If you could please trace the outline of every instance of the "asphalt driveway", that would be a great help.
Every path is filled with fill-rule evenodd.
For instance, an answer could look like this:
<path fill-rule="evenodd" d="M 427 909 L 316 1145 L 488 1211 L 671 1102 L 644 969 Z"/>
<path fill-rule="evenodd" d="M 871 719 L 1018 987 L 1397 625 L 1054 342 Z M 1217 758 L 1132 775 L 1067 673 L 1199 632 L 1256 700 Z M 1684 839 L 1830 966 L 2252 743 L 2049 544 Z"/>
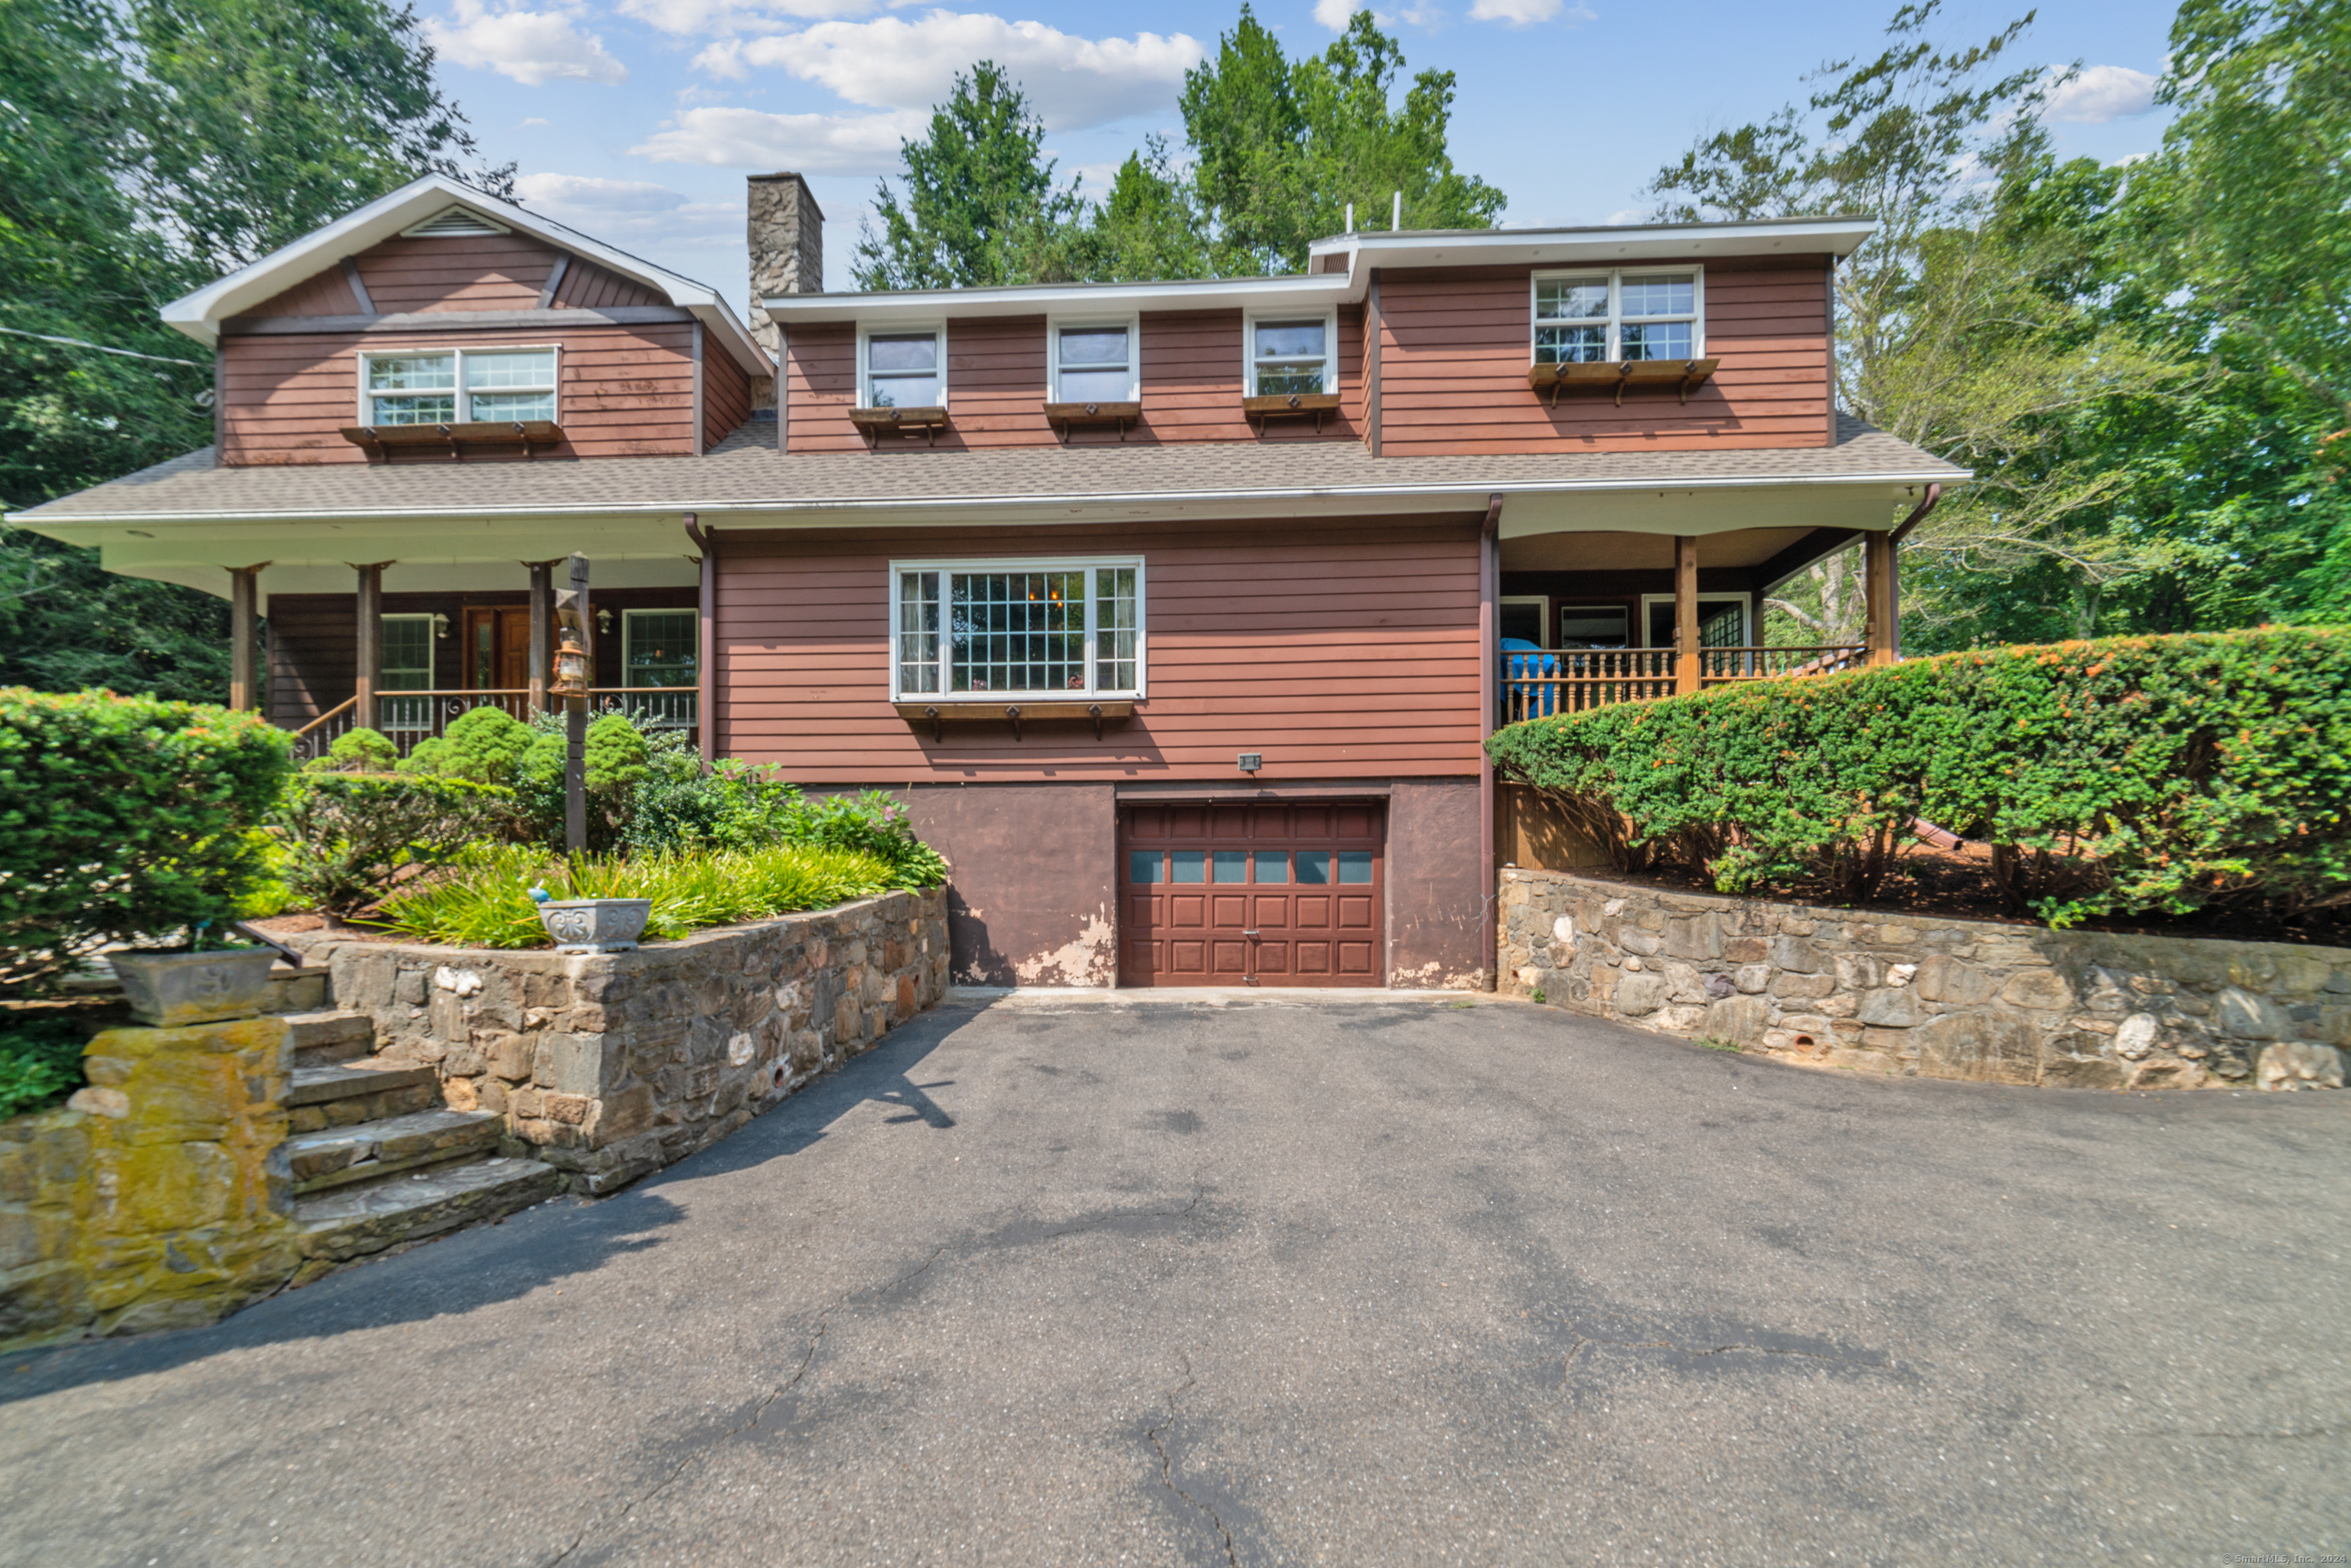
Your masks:
<path fill-rule="evenodd" d="M 708 1153 L 601 1203 L 562 1200 L 283 1295 L 214 1329 L 0 1360 L 0 1563 L 102 1564 L 1891 1563 L 2217 1563 L 2254 1554 L 2351 1552 L 2351 1094 L 2127 1096 L 1850 1078 L 1757 1061 L 1512 1003 L 1118 1007 L 1027 1003 L 942 1009 Z"/>

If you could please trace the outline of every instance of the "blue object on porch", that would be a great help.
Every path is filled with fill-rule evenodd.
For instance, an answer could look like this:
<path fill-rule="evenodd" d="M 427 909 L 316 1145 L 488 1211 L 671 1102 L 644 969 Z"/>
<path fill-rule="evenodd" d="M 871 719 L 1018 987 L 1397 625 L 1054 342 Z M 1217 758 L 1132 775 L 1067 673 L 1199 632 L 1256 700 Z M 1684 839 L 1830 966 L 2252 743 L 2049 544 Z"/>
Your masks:
<path fill-rule="evenodd" d="M 1511 710 L 1528 718 L 1552 716 L 1558 712 L 1559 686 L 1547 681 L 1537 685 L 1532 677 L 1557 677 L 1561 673 L 1559 654 L 1541 651 L 1537 644 L 1521 639 L 1506 637 L 1499 640 L 1505 680 L 1518 683 L 1512 692 Z"/>

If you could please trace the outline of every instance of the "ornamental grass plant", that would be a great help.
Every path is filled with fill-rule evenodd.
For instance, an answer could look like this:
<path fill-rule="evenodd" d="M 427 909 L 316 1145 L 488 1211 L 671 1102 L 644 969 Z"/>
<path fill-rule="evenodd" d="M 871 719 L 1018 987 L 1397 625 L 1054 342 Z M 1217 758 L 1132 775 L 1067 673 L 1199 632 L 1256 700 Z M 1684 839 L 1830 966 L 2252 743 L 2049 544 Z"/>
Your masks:
<path fill-rule="evenodd" d="M 1625 872 L 1667 863 L 1700 872 L 1724 893 L 1777 892 L 1801 883 L 1844 903 L 1872 897 L 1924 819 L 1991 847 L 1992 881 L 2009 907 L 2059 925 L 2105 916 L 2176 916 L 2235 908 L 2288 918 L 2351 905 L 2351 629 L 2265 628 L 2236 632 L 2114 639 L 1973 651 L 1838 675 L 1748 682 L 1688 697 L 1622 705 L 1507 727 L 1489 740 L 1489 754 L 1510 774 L 1552 795 Z"/>
<path fill-rule="evenodd" d="M 723 852 L 653 854 L 629 859 L 587 856 L 553 861 L 536 845 L 496 845 L 471 850 L 455 863 L 385 900 L 371 925 L 441 945 L 513 949 L 548 945 L 530 891 L 540 886 L 554 899 L 643 898 L 653 901 L 645 936 L 673 940 L 697 930 L 819 908 L 908 885 L 886 860 L 855 850 L 785 844 Z"/>

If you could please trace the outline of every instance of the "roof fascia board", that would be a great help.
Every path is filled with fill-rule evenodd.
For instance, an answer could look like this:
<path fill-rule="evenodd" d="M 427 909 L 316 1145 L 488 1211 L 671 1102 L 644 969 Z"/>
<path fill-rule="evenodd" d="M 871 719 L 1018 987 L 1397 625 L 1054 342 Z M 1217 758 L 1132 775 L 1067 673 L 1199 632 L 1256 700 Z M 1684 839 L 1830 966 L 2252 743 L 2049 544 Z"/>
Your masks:
<path fill-rule="evenodd" d="M 675 500 L 615 505 L 340 508 L 332 511 L 257 512 L 250 507 L 217 511 L 88 514 L 46 519 L 37 509 L 8 515 L 7 521 L 62 539 L 59 528 L 235 522 L 253 525 L 329 521 L 668 516 L 690 510 L 708 517 L 753 514 L 834 516 L 903 511 L 925 514 L 1024 507 L 1091 514 L 1106 508 L 1178 507 L 1318 501 L 1472 504 L 1498 493 L 1525 495 L 1655 491 L 1721 492 L 1961 483 L 1973 474 L 1939 465 L 1936 470 L 1818 476 L 1786 475 L 1704 477 L 1614 476 L 1584 480 L 1483 480 L 1461 483 L 1278 486 L 1196 491 L 838 499 L 778 497 L 697 498 L 683 491 Z"/>
<path fill-rule="evenodd" d="M 427 174 L 335 220 L 229 275 L 162 307 L 162 320 L 208 348 L 217 346 L 221 320 L 244 311 L 434 214 L 452 203 L 479 208 L 510 228 L 587 258 L 663 294 L 672 305 L 683 307 L 719 330 L 740 363 L 757 374 L 772 374 L 773 364 L 714 289 L 619 251 L 579 232 L 439 174 Z"/>
<path fill-rule="evenodd" d="M 1309 247 L 1310 259 L 1342 254 L 1349 256 L 1351 270 L 1371 266 L 1387 267 L 1531 261 L 1595 261 L 1615 256 L 1640 259 L 1771 253 L 1850 255 L 1876 227 L 1875 221 L 1864 218 L 1823 218 L 1714 224 L 1598 226 L 1568 229 L 1384 233 L 1363 232 L 1315 241 Z"/>
<path fill-rule="evenodd" d="M 1301 274 L 1278 277 L 1113 285 L 1071 285 L 981 289 L 778 295 L 762 301 L 770 317 L 782 324 L 841 322 L 904 318 L 936 319 L 998 318 L 1053 314 L 1113 314 L 1207 308 L 1324 307 L 1362 298 L 1361 279 L 1348 273 Z"/>

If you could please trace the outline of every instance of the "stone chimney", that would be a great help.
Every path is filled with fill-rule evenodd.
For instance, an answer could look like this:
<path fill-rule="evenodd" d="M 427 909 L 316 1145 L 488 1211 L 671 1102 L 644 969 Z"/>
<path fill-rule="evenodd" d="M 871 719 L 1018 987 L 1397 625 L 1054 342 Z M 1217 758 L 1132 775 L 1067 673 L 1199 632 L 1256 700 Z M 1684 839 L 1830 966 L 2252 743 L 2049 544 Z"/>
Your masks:
<path fill-rule="evenodd" d="M 791 172 L 748 176 L 747 236 L 751 294 L 748 318 L 758 341 L 780 362 L 780 329 L 769 320 L 762 306 L 763 299 L 774 294 L 823 291 L 822 215 L 803 177 Z M 773 386 L 756 401 L 761 407 L 775 403 Z"/>

